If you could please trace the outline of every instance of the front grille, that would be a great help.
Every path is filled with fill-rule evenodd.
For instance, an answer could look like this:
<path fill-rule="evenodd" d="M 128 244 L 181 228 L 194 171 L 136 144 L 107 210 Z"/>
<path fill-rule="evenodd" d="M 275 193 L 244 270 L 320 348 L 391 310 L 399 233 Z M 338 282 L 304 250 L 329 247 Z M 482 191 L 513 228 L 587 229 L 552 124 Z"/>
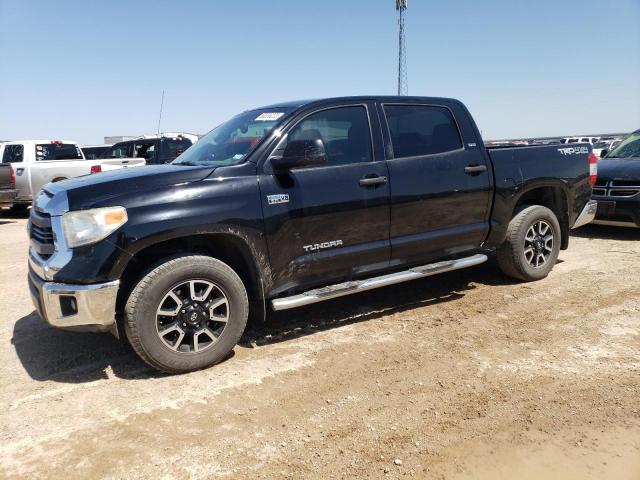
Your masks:
<path fill-rule="evenodd" d="M 614 180 L 610 182 L 613 187 L 632 187 L 639 188 L 640 190 L 640 180 Z"/>
<path fill-rule="evenodd" d="M 593 194 L 598 196 L 620 198 L 629 198 L 640 194 L 640 180 L 598 180 L 595 187 L 593 189 Z"/>
<path fill-rule="evenodd" d="M 32 247 L 42 258 L 47 259 L 55 252 L 54 237 L 52 228 L 50 215 L 44 212 L 39 212 L 32 208 L 30 215 L 30 238 Z"/>

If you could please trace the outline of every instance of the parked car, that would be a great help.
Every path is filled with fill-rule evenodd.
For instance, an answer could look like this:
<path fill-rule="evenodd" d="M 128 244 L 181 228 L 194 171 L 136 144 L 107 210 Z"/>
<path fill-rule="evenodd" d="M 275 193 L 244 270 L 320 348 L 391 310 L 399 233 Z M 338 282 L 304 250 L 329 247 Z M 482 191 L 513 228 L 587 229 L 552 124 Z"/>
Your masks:
<path fill-rule="evenodd" d="M 174 137 L 160 136 L 144 136 L 137 139 L 117 143 L 103 153 L 100 158 L 106 159 L 111 158 L 126 159 L 130 159 L 134 160 L 143 158 L 148 165 L 161 164 L 169 163 L 185 151 L 192 145 L 192 141 L 188 138 L 179 135 Z"/>
<path fill-rule="evenodd" d="M 98 159 L 105 151 L 109 149 L 112 145 L 96 145 L 82 146 L 80 147 L 83 153 L 85 158 L 88 160 Z"/>
<path fill-rule="evenodd" d="M 598 142 L 600 138 L 598 137 L 566 137 L 561 140 L 561 143 L 565 144 L 582 143 L 588 143 L 592 145 L 597 142 Z"/>
<path fill-rule="evenodd" d="M 4 164 L 0 163 L 0 207 L 7 208 L 12 207 L 15 198 L 18 192 L 15 186 L 15 172 L 10 164 Z"/>
<path fill-rule="evenodd" d="M 599 175 L 593 191 L 593 199 L 598 201 L 598 207 L 594 223 L 613 226 L 634 227 L 640 227 L 640 130 L 637 130 L 621 141 L 619 145 L 609 152 L 599 161 Z"/>
<path fill-rule="evenodd" d="M 126 167 L 144 165 L 144 159 L 138 159 L 137 161 L 101 160 L 86 161 L 81 149 L 76 142 L 64 140 L 23 140 L 3 143 L 0 147 L 0 157 L 2 163 L 12 165 L 16 178 L 16 186 L 18 193 L 14 203 L 18 205 L 28 205 L 44 185 L 50 182 L 57 182 L 79 176 Z"/>
<path fill-rule="evenodd" d="M 35 202 L 30 219 L 29 283 L 33 302 L 41 317 L 55 327 L 113 332 L 126 339 L 146 362 L 162 371 L 176 373 L 207 367 L 225 358 L 243 334 L 249 313 L 261 319 L 267 305 L 276 310 L 289 309 L 483 263 L 494 250 L 503 273 L 523 281 L 541 280 L 552 270 L 560 250 L 568 247 L 570 230 L 591 221 L 597 203 L 590 200 L 597 165 L 588 145 L 485 148 L 478 129 L 464 104 L 453 99 L 413 97 L 351 97 L 280 104 L 243 112 L 210 132 L 171 164 L 114 172 L 48 185 Z"/>
<path fill-rule="evenodd" d="M 600 158 L 601 157 L 601 153 L 603 150 L 608 151 L 609 148 L 612 142 L 613 141 L 599 141 L 595 143 L 594 142 L 592 151 L 596 157 L 596 158 Z"/>

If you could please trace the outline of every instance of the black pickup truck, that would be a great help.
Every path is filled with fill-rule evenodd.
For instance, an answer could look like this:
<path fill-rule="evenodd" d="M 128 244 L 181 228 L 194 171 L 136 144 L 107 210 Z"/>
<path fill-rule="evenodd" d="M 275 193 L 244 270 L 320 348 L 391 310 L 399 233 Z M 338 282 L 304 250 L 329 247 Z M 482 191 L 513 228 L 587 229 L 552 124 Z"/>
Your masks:
<path fill-rule="evenodd" d="M 16 178 L 12 166 L 9 164 L 0 163 L 0 207 L 12 207 L 14 200 L 17 195 L 18 191 L 15 187 Z"/>
<path fill-rule="evenodd" d="M 263 319 L 269 307 L 278 311 L 479 264 L 494 250 L 503 273 L 527 282 L 545 277 L 569 242 L 569 230 L 592 221 L 597 203 L 590 200 L 597 162 L 587 144 L 486 149 L 471 115 L 462 103 L 453 99 L 413 97 L 351 97 L 284 103 L 243 112 L 217 127 L 169 165 L 114 171 L 47 185 L 36 199 L 30 217 L 29 284 L 34 304 L 42 318 L 56 327 L 113 332 L 128 340 L 138 354 L 152 366 L 166 372 L 183 372 L 206 367 L 224 359 L 242 336 L 249 315 Z"/>

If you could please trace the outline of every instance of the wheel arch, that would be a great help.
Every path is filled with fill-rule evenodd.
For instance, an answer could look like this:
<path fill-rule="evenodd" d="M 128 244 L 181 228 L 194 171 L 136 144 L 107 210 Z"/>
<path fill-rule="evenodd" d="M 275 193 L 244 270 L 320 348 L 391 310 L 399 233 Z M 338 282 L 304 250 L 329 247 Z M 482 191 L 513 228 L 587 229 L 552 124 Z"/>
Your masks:
<path fill-rule="evenodd" d="M 121 320 L 123 309 L 129 294 L 137 282 L 149 271 L 165 261 L 180 255 L 197 254 L 211 256 L 229 265 L 240 277 L 244 284 L 250 299 L 251 309 L 251 316 L 256 319 L 264 319 L 265 311 L 265 283 L 270 282 L 271 274 L 266 252 L 247 235 L 232 229 L 224 232 L 203 233 L 197 234 L 179 235 L 152 242 L 145 242 L 144 246 L 135 251 L 122 270 L 120 277 L 121 285 L 116 303 L 117 317 Z"/>
<path fill-rule="evenodd" d="M 511 219 L 521 210 L 526 206 L 535 205 L 540 205 L 550 209 L 556 216 L 560 225 L 561 231 L 561 249 L 564 250 L 568 248 L 570 227 L 569 224 L 569 213 L 570 209 L 568 193 L 562 184 L 547 184 L 543 185 L 533 185 L 526 189 L 524 189 L 517 195 L 511 215 Z"/>

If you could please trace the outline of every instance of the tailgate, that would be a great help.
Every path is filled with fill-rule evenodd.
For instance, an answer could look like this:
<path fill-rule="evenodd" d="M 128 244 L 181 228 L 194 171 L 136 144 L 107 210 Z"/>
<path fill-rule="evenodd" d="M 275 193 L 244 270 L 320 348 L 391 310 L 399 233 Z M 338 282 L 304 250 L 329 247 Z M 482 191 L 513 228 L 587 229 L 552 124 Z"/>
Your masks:
<path fill-rule="evenodd" d="M 146 166 L 146 161 L 142 158 L 115 158 L 111 159 L 100 159 L 99 161 L 103 171 L 108 171 L 122 168 L 135 167 Z"/>

